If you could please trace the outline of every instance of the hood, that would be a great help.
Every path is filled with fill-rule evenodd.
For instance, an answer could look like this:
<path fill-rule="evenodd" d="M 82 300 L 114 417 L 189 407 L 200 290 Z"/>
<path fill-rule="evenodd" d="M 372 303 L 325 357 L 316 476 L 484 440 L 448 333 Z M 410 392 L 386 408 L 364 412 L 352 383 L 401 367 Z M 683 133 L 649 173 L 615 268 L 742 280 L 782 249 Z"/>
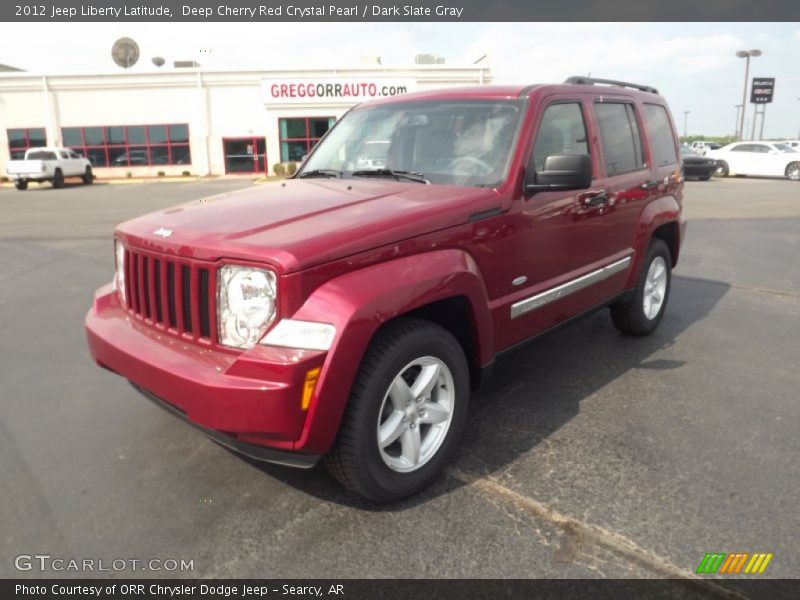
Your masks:
<path fill-rule="evenodd" d="M 117 233 L 130 243 L 147 249 L 206 260 L 237 258 L 268 263 L 284 274 L 467 222 L 472 214 L 500 208 L 499 196 L 494 189 L 434 185 L 388 180 L 358 179 L 308 179 L 266 184 L 193 202 L 150 214 L 122 224 Z"/>

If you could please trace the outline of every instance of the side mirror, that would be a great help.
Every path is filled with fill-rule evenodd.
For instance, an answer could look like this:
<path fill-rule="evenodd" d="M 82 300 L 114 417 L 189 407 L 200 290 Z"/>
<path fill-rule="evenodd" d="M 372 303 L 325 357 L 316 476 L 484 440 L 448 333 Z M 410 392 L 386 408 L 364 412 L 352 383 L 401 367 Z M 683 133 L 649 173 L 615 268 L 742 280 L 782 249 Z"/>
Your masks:
<path fill-rule="evenodd" d="M 526 198 L 540 191 L 560 191 L 584 189 L 591 187 L 592 177 L 592 163 L 590 154 L 558 154 L 546 157 L 543 170 L 537 172 L 531 164 L 527 173 L 524 188 Z"/>

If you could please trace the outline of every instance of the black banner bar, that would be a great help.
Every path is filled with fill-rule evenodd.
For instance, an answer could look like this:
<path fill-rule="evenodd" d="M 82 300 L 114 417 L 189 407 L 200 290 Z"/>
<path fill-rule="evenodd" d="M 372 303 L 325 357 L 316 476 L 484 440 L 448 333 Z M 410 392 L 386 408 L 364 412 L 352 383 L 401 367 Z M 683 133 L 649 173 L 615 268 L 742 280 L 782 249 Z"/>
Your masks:
<path fill-rule="evenodd" d="M 357 22 L 401 21 L 524 22 L 583 21 L 623 22 L 661 21 L 692 22 L 704 21 L 779 22 L 800 21 L 800 3 L 796 0 L 702 0 L 602 0 L 500 0 L 496 1 L 478 0 L 398 0 L 329 0 L 321 1 L 299 0 L 231 0 L 225 3 L 218 0 L 132 0 L 128 1 L 112 0 L 13 0 L 0 3 L 0 20 L 23 22 L 143 22 L 303 22 L 342 21 Z"/>
<path fill-rule="evenodd" d="M 477 600 L 583 598 L 647 598 L 651 600 L 667 599 L 746 598 L 795 599 L 800 591 L 800 580 L 740 579 L 699 579 L 610 580 L 424 580 L 288 580 L 270 579 L 248 580 L 116 580 L 112 579 L 0 580 L 0 597 L 4 599 L 59 600 L 81 600 L 91 598 L 118 600 L 136 598 L 144 600 L 189 600 L 274 599 L 309 600 L 321 598 L 327 600 L 412 600 Z"/>

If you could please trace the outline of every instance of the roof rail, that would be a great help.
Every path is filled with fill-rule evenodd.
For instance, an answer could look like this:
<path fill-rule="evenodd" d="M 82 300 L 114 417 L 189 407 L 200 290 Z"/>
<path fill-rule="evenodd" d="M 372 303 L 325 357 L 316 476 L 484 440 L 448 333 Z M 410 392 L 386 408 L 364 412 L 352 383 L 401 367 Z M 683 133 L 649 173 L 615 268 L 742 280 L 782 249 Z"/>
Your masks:
<path fill-rule="evenodd" d="M 603 84 L 620 87 L 632 88 L 640 91 L 658 94 L 658 90 L 651 86 L 643 85 L 627 82 L 607 79 L 603 79 L 580 76 L 571 76 L 565 80 L 564 84 L 575 84 L 586 85 Z"/>

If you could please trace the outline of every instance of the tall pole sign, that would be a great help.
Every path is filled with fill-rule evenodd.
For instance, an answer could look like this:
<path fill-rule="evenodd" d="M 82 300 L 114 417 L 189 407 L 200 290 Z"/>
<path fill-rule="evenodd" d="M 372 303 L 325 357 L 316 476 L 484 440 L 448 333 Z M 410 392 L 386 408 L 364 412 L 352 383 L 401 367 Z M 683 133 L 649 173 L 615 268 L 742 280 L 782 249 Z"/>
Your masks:
<path fill-rule="evenodd" d="M 766 105 L 772 103 L 774 94 L 775 84 L 775 78 L 760 78 L 754 77 L 752 81 L 750 102 L 755 105 L 755 113 L 753 122 L 751 139 L 755 139 L 756 121 L 759 114 L 761 115 L 761 122 L 760 127 L 759 140 L 763 138 Z M 759 112 L 759 106 L 761 106 L 761 110 Z"/>

